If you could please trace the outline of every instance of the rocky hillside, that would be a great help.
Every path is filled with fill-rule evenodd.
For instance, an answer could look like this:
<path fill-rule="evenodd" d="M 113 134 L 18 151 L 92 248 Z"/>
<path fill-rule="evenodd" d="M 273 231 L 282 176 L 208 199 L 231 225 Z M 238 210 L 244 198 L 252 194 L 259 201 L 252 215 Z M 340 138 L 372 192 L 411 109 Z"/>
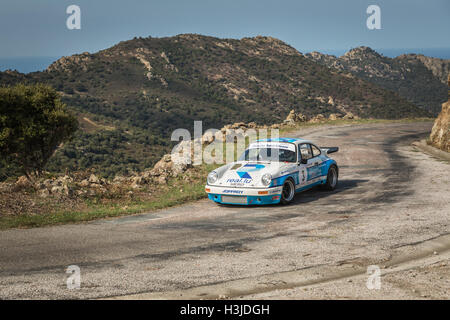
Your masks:
<path fill-rule="evenodd" d="M 448 76 L 448 101 L 442 105 L 442 109 L 433 126 L 430 138 L 432 145 L 447 152 L 450 152 L 450 73 Z"/>
<path fill-rule="evenodd" d="M 366 80 L 398 93 L 399 95 L 418 106 L 435 114 L 439 113 L 441 103 L 447 99 L 447 92 L 446 81 L 450 66 L 450 60 L 437 59 L 413 54 L 402 55 L 395 58 L 390 58 L 380 55 L 375 51 L 368 47 L 359 47 L 349 51 L 341 57 L 337 57 L 316 52 L 309 53 L 304 55 L 310 59 L 335 70 L 351 73 L 359 78 Z"/>
<path fill-rule="evenodd" d="M 328 118 L 331 114 L 343 116 L 349 113 L 359 117 L 392 118 L 427 116 L 427 112 L 393 92 L 346 72 L 329 68 L 307 58 L 295 49 L 280 40 L 269 37 L 244 38 L 240 40 L 218 38 L 189 34 L 166 38 L 138 38 L 120 43 L 108 49 L 95 53 L 84 53 L 59 59 L 44 72 L 37 72 L 25 75 L 14 72 L 0 72 L 0 83 L 4 85 L 19 82 L 47 82 L 63 94 L 63 99 L 77 115 L 83 129 L 74 141 L 61 148 L 50 162 L 47 169 L 51 171 L 95 168 L 102 176 L 111 176 L 139 171 L 149 168 L 165 153 L 171 149 L 170 134 L 175 128 L 186 128 L 192 130 L 194 120 L 202 120 L 204 128 L 221 128 L 224 124 L 239 121 L 269 124 L 281 122 L 292 109 L 309 117 L 320 114 Z M 3 173 L 0 166 L 0 180 Z"/>
<path fill-rule="evenodd" d="M 420 54 L 404 54 L 406 55 L 401 55 L 396 58 L 398 60 L 403 60 L 409 62 L 413 62 L 414 60 L 419 61 L 432 72 L 433 75 L 440 79 L 442 83 L 447 84 L 447 75 L 450 74 L 450 60 L 441 59 L 432 57 L 428 57 Z"/>

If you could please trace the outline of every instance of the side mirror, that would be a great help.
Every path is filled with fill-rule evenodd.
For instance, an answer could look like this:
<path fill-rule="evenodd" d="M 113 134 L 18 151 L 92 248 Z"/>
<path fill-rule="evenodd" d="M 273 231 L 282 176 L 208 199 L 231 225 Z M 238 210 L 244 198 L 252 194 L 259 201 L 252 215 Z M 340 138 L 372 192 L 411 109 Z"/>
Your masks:
<path fill-rule="evenodd" d="M 307 164 L 307 159 L 303 159 L 303 157 L 300 161 L 301 164 Z"/>

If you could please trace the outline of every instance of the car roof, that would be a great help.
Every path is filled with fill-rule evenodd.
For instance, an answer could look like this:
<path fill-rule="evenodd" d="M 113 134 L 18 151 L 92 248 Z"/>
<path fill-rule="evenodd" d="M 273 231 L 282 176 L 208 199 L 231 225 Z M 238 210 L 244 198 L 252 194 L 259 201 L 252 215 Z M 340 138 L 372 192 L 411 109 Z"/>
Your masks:
<path fill-rule="evenodd" d="M 284 142 L 297 144 L 304 143 L 313 143 L 308 140 L 303 139 L 299 138 L 285 138 L 279 137 L 281 138 L 273 138 L 256 140 L 256 142 Z"/>

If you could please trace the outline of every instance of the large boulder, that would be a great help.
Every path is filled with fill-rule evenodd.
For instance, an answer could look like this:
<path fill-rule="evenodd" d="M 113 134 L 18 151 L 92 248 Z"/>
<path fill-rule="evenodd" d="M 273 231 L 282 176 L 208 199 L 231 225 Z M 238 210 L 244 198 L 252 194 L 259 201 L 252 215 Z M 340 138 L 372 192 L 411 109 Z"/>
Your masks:
<path fill-rule="evenodd" d="M 450 100 L 442 105 L 442 110 L 437 118 L 434 123 L 431 133 L 430 138 L 432 145 L 438 148 L 447 152 L 450 152 Z"/>
<path fill-rule="evenodd" d="M 447 152 L 450 152 L 450 73 L 448 76 L 448 85 L 449 89 L 448 94 L 448 101 L 442 105 L 442 109 L 440 113 L 434 123 L 431 133 L 430 138 L 432 145 L 438 148 Z"/>

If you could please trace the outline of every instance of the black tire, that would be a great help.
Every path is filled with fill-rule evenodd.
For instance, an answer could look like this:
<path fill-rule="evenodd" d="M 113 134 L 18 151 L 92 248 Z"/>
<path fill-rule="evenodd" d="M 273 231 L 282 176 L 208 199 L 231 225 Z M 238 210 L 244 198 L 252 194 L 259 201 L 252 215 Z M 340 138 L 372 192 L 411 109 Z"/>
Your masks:
<path fill-rule="evenodd" d="M 336 165 L 331 165 L 328 171 L 326 183 L 323 185 L 323 189 L 330 191 L 334 190 L 336 187 L 338 183 L 338 169 Z"/>
<path fill-rule="evenodd" d="M 282 190 L 280 203 L 284 205 L 291 203 L 293 201 L 295 194 L 295 185 L 292 179 L 287 179 L 284 184 Z"/>

